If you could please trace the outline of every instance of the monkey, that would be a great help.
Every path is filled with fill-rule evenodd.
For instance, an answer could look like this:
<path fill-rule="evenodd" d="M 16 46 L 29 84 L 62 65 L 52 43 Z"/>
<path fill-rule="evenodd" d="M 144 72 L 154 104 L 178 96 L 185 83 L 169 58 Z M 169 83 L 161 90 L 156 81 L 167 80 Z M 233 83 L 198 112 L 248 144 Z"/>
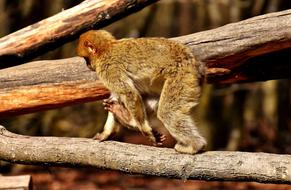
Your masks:
<path fill-rule="evenodd" d="M 137 129 L 129 125 L 129 123 L 131 119 L 130 114 L 123 104 L 123 103 L 111 97 L 110 98 L 103 101 L 104 109 L 113 114 L 117 122 L 122 126 L 124 126 L 130 129 Z M 146 96 L 145 98 L 143 95 L 142 99 L 145 106 L 146 112 L 149 122 L 149 123 L 152 127 L 153 125 L 159 126 L 164 125 L 157 119 L 156 115 L 157 105 L 157 97 L 150 97 Z M 153 134 L 157 142 L 153 144 L 158 146 L 162 145 L 165 140 L 166 140 L 166 136 L 165 135 L 160 133 L 153 127 Z M 93 138 L 94 139 L 99 139 L 100 135 L 98 132 Z M 116 131 L 118 131 L 119 127 L 116 127 Z"/>
<path fill-rule="evenodd" d="M 145 105 L 146 99 L 142 97 L 156 97 L 154 104 L 157 118 L 161 121 L 172 137 L 177 141 L 174 148 L 178 153 L 194 154 L 199 152 L 205 148 L 206 144 L 205 138 L 199 133 L 193 118 L 193 110 L 198 104 L 201 92 L 199 73 L 197 62 L 190 48 L 180 43 L 164 38 L 127 38 L 118 40 L 108 32 L 104 30 L 91 30 L 80 35 L 77 47 L 77 55 L 85 58 L 89 68 L 97 73 L 98 77 L 111 92 L 111 100 L 118 102 L 121 106 L 120 113 L 124 113 L 119 119 L 125 125 L 138 130 L 151 141 L 155 145 L 161 142 L 163 137 L 156 135 L 150 124 Z M 102 133 L 95 136 L 95 140 L 104 141 L 115 131 L 118 126 L 118 119 L 110 110 Z"/>

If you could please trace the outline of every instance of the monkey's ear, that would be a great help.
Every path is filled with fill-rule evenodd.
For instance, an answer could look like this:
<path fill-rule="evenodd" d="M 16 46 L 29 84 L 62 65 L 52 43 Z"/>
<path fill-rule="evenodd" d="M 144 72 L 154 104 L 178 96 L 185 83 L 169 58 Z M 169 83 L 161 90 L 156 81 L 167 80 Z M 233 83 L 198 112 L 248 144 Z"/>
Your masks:
<path fill-rule="evenodd" d="M 93 46 L 93 42 L 92 44 L 91 42 L 86 40 L 84 43 L 84 46 L 88 49 L 89 53 L 96 53 L 96 49 L 94 45 Z"/>

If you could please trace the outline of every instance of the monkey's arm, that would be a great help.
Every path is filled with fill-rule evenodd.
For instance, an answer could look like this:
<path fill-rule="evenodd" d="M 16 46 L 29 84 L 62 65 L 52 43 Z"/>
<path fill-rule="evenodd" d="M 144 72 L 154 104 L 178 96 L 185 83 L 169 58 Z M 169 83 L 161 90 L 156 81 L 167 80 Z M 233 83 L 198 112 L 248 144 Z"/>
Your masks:
<path fill-rule="evenodd" d="M 120 92 L 115 92 L 118 94 L 119 94 L 121 101 L 130 114 L 130 119 L 128 123 L 130 125 L 136 127 L 142 132 L 143 132 L 143 127 L 142 127 L 145 123 L 147 119 L 147 115 L 146 114 L 144 105 L 141 97 L 138 91 L 130 84 L 126 84 Z"/>
<path fill-rule="evenodd" d="M 121 101 L 130 114 L 130 118 L 131 118 L 128 124 L 133 127 L 137 128 L 141 131 L 143 135 L 147 136 L 150 140 L 156 143 L 156 139 L 149 124 L 142 98 L 139 92 L 136 88 L 132 80 L 127 76 L 125 72 L 120 71 L 120 69 L 118 70 L 121 72 L 109 73 L 107 75 L 108 77 L 110 73 L 110 76 L 106 82 L 106 85 L 113 93 L 118 95 Z"/>
<path fill-rule="evenodd" d="M 117 100 L 115 100 L 111 98 L 107 99 L 106 98 L 103 102 L 104 109 L 108 111 L 109 112 L 113 113 L 113 114 L 115 118 L 120 124 L 129 128 L 133 128 L 133 127 L 129 125 L 129 123 L 131 119 L 130 113 L 128 111 L 124 106 L 123 103 L 122 103 Z"/>
<path fill-rule="evenodd" d="M 132 88 L 125 93 L 120 95 L 121 100 L 124 104 L 130 114 L 132 119 L 129 123 L 130 126 L 135 126 L 140 130 L 142 134 L 149 138 L 153 143 L 154 145 L 158 145 L 157 139 L 154 134 L 152 128 L 150 127 L 148 119 L 146 114 L 144 105 L 141 96 L 137 90 Z"/>
<path fill-rule="evenodd" d="M 113 114 L 115 119 L 123 126 L 125 126 L 129 128 L 133 128 L 133 127 L 129 125 L 130 119 L 131 121 L 130 114 L 126 108 L 124 107 L 123 103 L 120 102 L 111 98 L 108 99 L 104 100 L 103 104 L 105 109 Z M 153 134 L 155 137 L 156 141 L 156 145 L 162 145 L 166 138 L 166 136 L 158 132 L 157 130 L 153 129 Z M 145 102 L 144 98 L 143 101 L 144 102 Z M 148 111 L 148 109 L 145 110 Z"/>

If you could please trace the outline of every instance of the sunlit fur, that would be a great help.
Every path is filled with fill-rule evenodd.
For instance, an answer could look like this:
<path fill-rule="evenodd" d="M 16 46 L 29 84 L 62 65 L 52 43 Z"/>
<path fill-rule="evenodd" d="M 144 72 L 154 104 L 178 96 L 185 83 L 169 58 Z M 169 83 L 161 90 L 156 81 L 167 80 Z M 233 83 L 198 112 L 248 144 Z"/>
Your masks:
<path fill-rule="evenodd" d="M 174 41 L 162 38 L 145 38 L 116 40 L 111 34 L 103 30 L 91 31 L 81 34 L 77 49 L 77 54 L 86 58 L 91 68 L 96 71 L 99 78 L 112 93 L 116 94 L 118 99 L 123 103 L 128 110 L 132 118 L 131 125 L 138 129 L 152 141 L 156 141 L 148 121 L 142 96 L 147 95 L 152 95 L 158 98 L 157 118 L 161 121 L 171 134 L 177 141 L 175 148 L 178 152 L 193 154 L 199 151 L 206 145 L 206 141 L 198 132 L 193 119 L 193 109 L 198 103 L 200 95 L 200 89 L 197 69 L 195 59 L 190 49 L 183 45 Z M 105 140 L 109 135 L 101 135 L 99 140 Z M 114 122 L 109 122 L 112 128 L 116 127 Z"/>

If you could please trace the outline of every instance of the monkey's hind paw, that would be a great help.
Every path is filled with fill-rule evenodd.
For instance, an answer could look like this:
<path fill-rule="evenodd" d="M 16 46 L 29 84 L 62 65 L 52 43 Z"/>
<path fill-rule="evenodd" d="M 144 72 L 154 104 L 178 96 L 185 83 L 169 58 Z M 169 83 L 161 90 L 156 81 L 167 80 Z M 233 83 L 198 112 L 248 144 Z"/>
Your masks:
<path fill-rule="evenodd" d="M 93 140 L 97 140 L 97 141 L 101 142 L 107 139 L 108 137 L 109 136 L 102 134 L 104 133 L 97 133 L 93 138 Z"/>
<path fill-rule="evenodd" d="M 153 130 L 153 134 L 155 139 L 154 145 L 157 146 L 162 146 L 164 141 L 166 140 L 166 136 L 162 134 L 155 130 Z"/>

